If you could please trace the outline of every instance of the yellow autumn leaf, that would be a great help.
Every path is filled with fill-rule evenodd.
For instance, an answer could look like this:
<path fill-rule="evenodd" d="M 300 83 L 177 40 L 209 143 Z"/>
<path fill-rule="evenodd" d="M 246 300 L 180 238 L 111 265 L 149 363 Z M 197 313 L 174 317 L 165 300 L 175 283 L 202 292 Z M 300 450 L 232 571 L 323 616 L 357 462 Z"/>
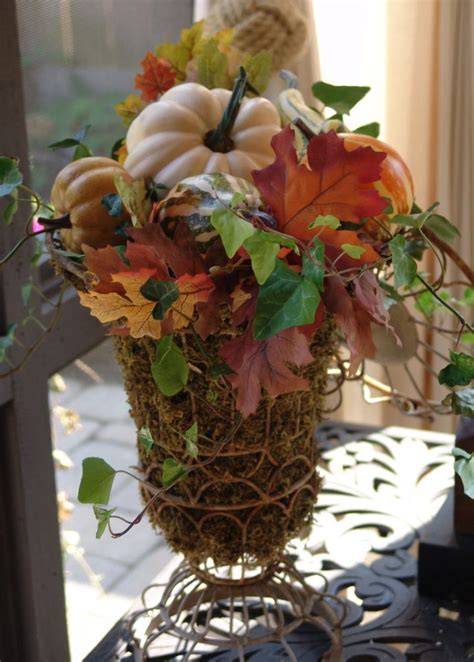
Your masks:
<path fill-rule="evenodd" d="M 250 297 L 251 299 L 251 294 L 245 291 L 239 286 L 231 293 L 232 305 L 232 312 L 234 312 L 240 308 Z"/>
<path fill-rule="evenodd" d="M 116 113 L 120 116 L 125 127 L 129 127 L 132 122 L 144 108 L 146 105 L 144 101 L 138 96 L 134 94 L 129 94 L 124 101 L 119 103 L 114 106 Z"/>
<path fill-rule="evenodd" d="M 124 287 L 126 297 L 114 292 L 105 294 L 91 292 L 87 293 L 79 292 L 80 301 L 83 306 L 90 308 L 91 314 L 104 324 L 117 321 L 123 318 L 127 320 L 130 335 L 135 338 L 140 338 L 144 336 L 149 336 L 159 340 L 161 336 L 161 322 L 154 319 L 152 315 L 156 302 L 148 300 L 140 293 L 140 289 L 150 277 L 154 275 L 155 271 L 151 269 L 141 269 L 137 272 L 123 272 L 112 275 L 112 281 L 121 283 Z"/>
<path fill-rule="evenodd" d="M 129 213 L 134 227 L 143 227 L 148 221 L 152 206 L 150 199 L 148 198 L 144 180 L 139 178 L 130 183 L 118 172 L 114 177 L 114 184 L 125 207 Z"/>

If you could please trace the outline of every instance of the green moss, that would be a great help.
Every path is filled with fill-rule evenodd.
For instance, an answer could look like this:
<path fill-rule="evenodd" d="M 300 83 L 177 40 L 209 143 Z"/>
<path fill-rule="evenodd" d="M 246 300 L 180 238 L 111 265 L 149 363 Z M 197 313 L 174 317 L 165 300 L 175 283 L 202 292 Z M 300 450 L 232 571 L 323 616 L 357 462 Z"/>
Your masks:
<path fill-rule="evenodd" d="M 314 424 L 322 418 L 327 367 L 334 348 L 334 324 L 328 320 L 317 333 L 312 344 L 314 363 L 300 371 L 311 383 L 310 391 L 287 394 L 274 399 L 264 398 L 254 416 L 244 420 L 234 436 L 210 463 L 193 471 L 154 503 L 148 512 L 152 524 L 161 529 L 172 548 L 185 554 L 190 561 L 199 563 L 210 557 L 217 564 L 237 563 L 243 556 L 262 564 L 269 563 L 279 555 L 289 540 L 303 530 L 311 519 L 320 481 L 316 469 L 316 452 L 313 436 Z M 183 392 L 172 398 L 163 397 L 154 384 L 150 370 L 155 351 L 155 341 L 148 339 L 135 340 L 129 337 L 116 338 L 116 354 L 122 369 L 132 414 L 138 429 L 147 425 L 156 441 L 148 457 L 142 446 L 137 445 L 145 479 L 161 487 L 162 462 L 172 453 L 182 463 L 200 462 L 212 456 L 237 419 L 233 395 L 215 388 L 217 395 L 210 408 L 203 397 L 212 386 L 205 375 L 191 370 L 189 386 L 194 394 L 202 394 L 202 400 Z M 184 432 L 194 421 L 198 421 L 200 434 L 208 439 L 199 443 L 200 454 L 195 462 L 186 456 L 184 443 L 177 431 Z M 199 368 L 204 359 L 192 339 L 188 335 L 182 347 L 188 361 Z M 206 350 L 214 356 L 229 336 L 223 334 L 206 340 Z M 150 496 L 144 488 L 142 496 L 146 501 Z"/>

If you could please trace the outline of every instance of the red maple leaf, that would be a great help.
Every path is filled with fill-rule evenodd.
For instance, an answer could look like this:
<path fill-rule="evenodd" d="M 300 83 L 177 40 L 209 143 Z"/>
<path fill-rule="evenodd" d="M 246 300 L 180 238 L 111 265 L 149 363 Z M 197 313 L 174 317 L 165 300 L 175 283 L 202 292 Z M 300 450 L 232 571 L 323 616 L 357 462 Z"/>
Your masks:
<path fill-rule="evenodd" d="M 257 409 L 263 389 L 272 397 L 299 390 L 309 390 L 309 381 L 294 374 L 288 367 L 288 362 L 297 366 L 309 365 L 314 359 L 310 353 L 307 338 L 295 328 L 287 329 L 265 341 L 258 341 L 253 338 L 251 323 L 242 335 L 225 344 L 221 349 L 219 354 L 236 374 L 226 377 L 237 390 L 237 408 L 245 418 L 254 413 Z"/>
<path fill-rule="evenodd" d="M 146 246 L 151 250 L 170 267 L 176 277 L 186 274 L 194 274 L 206 271 L 204 261 L 198 250 L 194 236 L 185 221 L 180 221 L 177 226 L 172 239 L 166 235 L 160 223 L 150 223 L 141 228 L 131 228 L 127 232 L 138 245 Z"/>
<path fill-rule="evenodd" d="M 97 278 L 99 282 L 92 287 L 96 292 L 105 294 L 106 293 L 116 292 L 123 295 L 125 291 L 121 283 L 112 281 L 112 274 L 122 271 L 126 268 L 119 254 L 115 248 L 109 245 L 98 250 L 84 244 L 83 249 L 85 257 L 84 264 L 89 272 L 93 273 Z"/>
<path fill-rule="evenodd" d="M 350 370 L 354 373 L 364 358 L 372 358 L 375 353 L 375 347 L 370 326 L 372 322 L 380 324 L 387 324 L 388 316 L 384 309 L 382 295 L 374 275 L 370 272 L 365 272 L 360 278 L 355 280 L 354 287 L 354 296 L 350 295 L 345 286 L 342 278 L 336 275 L 328 277 L 325 281 L 325 287 L 323 295 L 324 304 L 329 312 L 334 315 L 337 324 L 346 340 L 351 356 L 351 363 Z"/>
<path fill-rule="evenodd" d="M 151 52 L 147 52 L 144 59 L 141 64 L 144 73 L 135 75 L 135 88 L 141 91 L 141 97 L 144 101 L 151 102 L 156 101 L 158 97 L 172 87 L 176 81 L 176 74 L 170 63 L 164 58 L 159 58 Z"/>
<path fill-rule="evenodd" d="M 105 294 L 115 292 L 124 296 L 125 292 L 123 284 L 112 277 L 118 273 L 135 272 L 145 269 L 149 269 L 155 279 L 162 280 L 170 280 L 169 272 L 165 263 L 150 247 L 129 242 L 125 252 L 126 263 L 122 259 L 116 249 L 111 246 L 96 250 L 90 247 L 84 246 L 85 259 L 84 263 L 87 269 L 97 277 L 98 283 L 89 288 L 98 294 Z"/>
<path fill-rule="evenodd" d="M 358 277 L 354 279 L 354 294 L 359 305 L 364 308 L 371 317 L 374 322 L 383 325 L 388 325 L 390 318 L 384 304 L 384 296 L 383 291 L 377 281 L 375 274 L 371 271 L 365 271 Z"/>
<path fill-rule="evenodd" d="M 346 151 L 343 140 L 333 131 L 315 136 L 309 141 L 307 149 L 307 165 L 299 162 L 294 144 L 294 132 L 289 126 L 272 138 L 272 145 L 276 158 L 272 164 L 261 170 L 252 173 L 256 185 L 271 208 L 278 223 L 279 230 L 305 240 L 311 239 L 321 228 L 309 229 L 308 225 L 320 215 L 333 215 L 343 221 L 358 222 L 365 218 L 378 215 L 386 208 L 387 204 L 372 185 L 381 178 L 381 164 L 386 155 L 382 152 L 375 152 L 371 147 L 360 147 L 352 151 Z"/>

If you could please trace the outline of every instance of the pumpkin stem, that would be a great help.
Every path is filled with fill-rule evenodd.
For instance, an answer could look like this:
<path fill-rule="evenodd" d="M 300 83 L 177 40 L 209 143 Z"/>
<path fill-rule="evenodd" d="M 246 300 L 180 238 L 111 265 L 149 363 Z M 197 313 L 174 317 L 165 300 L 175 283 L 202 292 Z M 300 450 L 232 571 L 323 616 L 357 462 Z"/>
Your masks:
<path fill-rule="evenodd" d="M 36 219 L 39 224 L 42 225 L 45 230 L 54 230 L 62 228 L 71 228 L 72 226 L 69 213 L 67 213 L 62 216 L 55 218 L 47 218 L 39 217 Z"/>
<path fill-rule="evenodd" d="M 241 66 L 239 74 L 235 81 L 232 94 L 217 127 L 206 134 L 204 141 L 205 145 L 215 152 L 225 153 L 230 151 L 234 148 L 234 143 L 230 137 L 230 133 L 237 117 L 243 99 L 246 92 L 250 91 L 257 95 L 258 93 L 249 82 L 245 69 Z"/>

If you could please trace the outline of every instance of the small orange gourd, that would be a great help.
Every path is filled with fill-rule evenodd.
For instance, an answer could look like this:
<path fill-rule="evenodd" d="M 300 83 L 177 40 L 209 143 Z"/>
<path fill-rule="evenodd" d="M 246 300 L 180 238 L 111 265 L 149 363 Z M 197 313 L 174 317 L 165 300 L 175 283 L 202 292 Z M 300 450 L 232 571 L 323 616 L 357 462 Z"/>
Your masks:
<path fill-rule="evenodd" d="M 58 173 L 51 192 L 51 202 L 55 209 L 55 219 L 68 215 L 71 227 L 61 228 L 61 240 L 66 249 L 75 252 L 82 252 L 82 245 L 85 244 L 94 248 L 102 248 L 109 244 L 114 245 L 122 243 L 123 239 L 114 232 L 116 226 L 129 218 L 127 213 L 117 216 L 110 216 L 106 207 L 102 204 L 102 200 L 106 195 L 117 192 L 114 182 L 114 177 L 118 172 L 125 180 L 132 182 L 131 178 L 127 171 L 114 160 L 104 157 L 87 157 L 71 162 Z"/>

